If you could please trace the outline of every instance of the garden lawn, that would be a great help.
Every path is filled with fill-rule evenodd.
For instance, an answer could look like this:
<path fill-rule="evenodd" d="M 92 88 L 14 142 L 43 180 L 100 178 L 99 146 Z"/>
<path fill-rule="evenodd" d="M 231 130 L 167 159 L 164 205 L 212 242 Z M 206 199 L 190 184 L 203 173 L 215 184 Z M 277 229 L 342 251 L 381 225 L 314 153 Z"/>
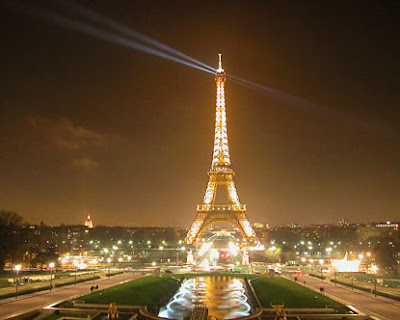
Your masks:
<path fill-rule="evenodd" d="M 8 287 L 12 286 L 8 281 L 8 279 L 1 279 L 0 277 L 0 288 Z"/>
<path fill-rule="evenodd" d="M 269 278 L 265 276 L 262 276 L 256 280 L 250 281 L 261 303 L 264 308 L 271 308 L 271 304 L 283 304 L 287 308 L 322 308 L 328 306 L 340 306 L 339 303 L 291 281 L 280 277 Z"/>
<path fill-rule="evenodd" d="M 174 290 L 176 284 L 175 280 L 168 277 L 162 277 L 158 278 L 154 276 L 149 276 L 138 279 L 88 295 L 80 297 L 76 300 L 83 300 L 87 303 L 108 304 L 115 301 L 119 305 L 144 305 L 151 307 L 157 304 L 159 300 L 168 295 Z"/>

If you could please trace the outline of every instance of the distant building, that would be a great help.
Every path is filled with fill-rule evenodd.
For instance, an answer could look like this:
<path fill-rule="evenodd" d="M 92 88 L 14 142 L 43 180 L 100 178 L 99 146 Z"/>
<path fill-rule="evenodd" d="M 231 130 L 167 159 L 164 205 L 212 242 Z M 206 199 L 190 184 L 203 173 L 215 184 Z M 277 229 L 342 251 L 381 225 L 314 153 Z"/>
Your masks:
<path fill-rule="evenodd" d="M 376 224 L 376 227 L 379 228 L 390 228 L 396 230 L 394 231 L 399 231 L 399 224 L 397 223 L 393 223 L 389 221 L 385 222 L 387 223 L 380 223 Z"/>
<path fill-rule="evenodd" d="M 84 226 L 88 228 L 94 228 L 94 225 L 92 220 L 90 216 L 90 214 L 89 214 L 86 219 L 84 223 Z"/>
<path fill-rule="evenodd" d="M 263 223 L 255 222 L 253 224 L 254 229 L 255 228 L 264 228 L 265 226 Z"/>

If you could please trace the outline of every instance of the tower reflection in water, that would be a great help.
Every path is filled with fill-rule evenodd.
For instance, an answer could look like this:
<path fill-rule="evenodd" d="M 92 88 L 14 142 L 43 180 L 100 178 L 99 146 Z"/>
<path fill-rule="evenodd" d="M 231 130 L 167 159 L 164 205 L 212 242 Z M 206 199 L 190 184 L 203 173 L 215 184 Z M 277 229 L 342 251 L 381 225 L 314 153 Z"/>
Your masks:
<path fill-rule="evenodd" d="M 171 319 L 178 319 L 182 320 L 194 309 L 195 304 L 202 303 L 207 307 L 209 316 L 213 316 L 219 319 L 227 319 L 240 317 L 249 315 L 251 308 L 247 301 L 247 297 L 245 293 L 244 284 L 242 279 L 221 276 L 215 277 L 210 277 L 209 276 L 192 278 L 184 281 L 178 291 L 165 307 L 160 310 L 158 316 Z"/>

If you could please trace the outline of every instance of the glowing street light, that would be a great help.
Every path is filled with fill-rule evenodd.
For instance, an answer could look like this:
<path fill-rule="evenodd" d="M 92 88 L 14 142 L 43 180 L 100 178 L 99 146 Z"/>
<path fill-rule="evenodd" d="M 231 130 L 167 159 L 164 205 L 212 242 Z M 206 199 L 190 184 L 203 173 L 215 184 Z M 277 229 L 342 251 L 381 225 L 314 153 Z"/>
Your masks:
<path fill-rule="evenodd" d="M 163 259 L 163 251 L 164 247 L 162 246 L 160 246 L 159 249 L 161 253 L 161 263 Z"/>
<path fill-rule="evenodd" d="M 326 248 L 325 250 L 328 254 L 332 254 L 331 253 L 333 249 L 330 247 Z"/>
<path fill-rule="evenodd" d="M 324 278 L 323 280 L 323 267 L 322 267 L 324 263 L 324 260 L 322 259 L 319 260 L 321 275 L 321 280 L 323 283 Z"/>
<path fill-rule="evenodd" d="M 377 297 L 377 277 L 378 267 L 375 265 L 371 265 L 370 270 L 371 271 L 373 272 L 374 276 L 374 296 Z"/>
<path fill-rule="evenodd" d="M 378 267 L 375 265 L 371 265 L 370 270 L 370 272 L 371 270 L 373 274 L 376 274 L 378 270 Z"/>
<path fill-rule="evenodd" d="M 16 300 L 18 296 L 18 274 L 21 269 L 21 265 L 17 265 L 15 266 L 16 274 Z"/>
<path fill-rule="evenodd" d="M 108 276 L 110 279 L 110 272 L 111 262 L 111 258 L 109 258 L 107 259 L 108 265 Z"/>
<path fill-rule="evenodd" d="M 76 265 L 75 268 L 75 277 L 74 284 L 76 287 L 77 281 L 77 275 L 78 265 Z"/>
<path fill-rule="evenodd" d="M 54 262 L 50 262 L 52 263 L 49 263 L 50 271 L 51 272 L 50 275 L 51 276 L 50 279 L 50 291 L 51 291 L 53 286 L 52 283 L 52 272 L 55 265 Z"/>

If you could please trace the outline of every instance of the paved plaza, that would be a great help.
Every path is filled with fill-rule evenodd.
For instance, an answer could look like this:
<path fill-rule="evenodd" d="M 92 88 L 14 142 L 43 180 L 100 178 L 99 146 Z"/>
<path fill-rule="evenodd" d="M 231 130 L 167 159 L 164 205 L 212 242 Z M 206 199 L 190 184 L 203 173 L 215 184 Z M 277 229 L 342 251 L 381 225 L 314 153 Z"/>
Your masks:
<path fill-rule="evenodd" d="M 93 285 L 98 285 L 100 290 L 112 286 L 128 281 L 142 277 L 145 274 L 139 274 L 128 273 L 120 275 L 114 276 L 109 279 L 90 281 L 65 287 L 57 288 L 52 291 L 45 291 L 24 295 L 17 298 L 11 298 L 0 300 L 0 320 L 6 318 L 50 305 L 69 298 L 90 293 L 90 287 Z"/>
<path fill-rule="evenodd" d="M 370 294 L 348 288 L 341 286 L 335 285 L 325 280 L 325 281 L 307 276 L 299 277 L 299 284 L 306 280 L 306 285 L 315 289 L 319 290 L 320 287 L 324 287 L 326 293 L 342 300 L 346 301 L 367 315 L 374 316 L 382 320 L 396 320 L 400 319 L 400 304 L 396 301 L 381 297 L 375 298 Z"/>

